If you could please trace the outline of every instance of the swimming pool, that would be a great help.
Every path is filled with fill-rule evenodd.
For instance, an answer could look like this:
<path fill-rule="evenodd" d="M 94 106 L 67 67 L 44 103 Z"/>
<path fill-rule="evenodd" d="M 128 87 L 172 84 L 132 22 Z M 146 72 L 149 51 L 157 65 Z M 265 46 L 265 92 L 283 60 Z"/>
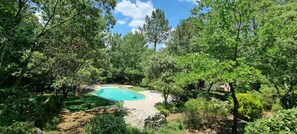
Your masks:
<path fill-rule="evenodd" d="M 108 87 L 106 88 L 102 88 L 99 90 L 92 92 L 96 95 L 103 98 L 115 101 L 128 100 L 139 100 L 144 99 L 144 95 L 134 92 L 128 90 L 115 87 Z"/>

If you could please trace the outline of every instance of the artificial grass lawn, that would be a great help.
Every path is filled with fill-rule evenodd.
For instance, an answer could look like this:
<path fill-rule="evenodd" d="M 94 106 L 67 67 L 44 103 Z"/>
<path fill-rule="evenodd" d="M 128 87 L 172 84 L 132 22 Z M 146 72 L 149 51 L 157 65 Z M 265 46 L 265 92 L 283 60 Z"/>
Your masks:
<path fill-rule="evenodd" d="M 112 101 L 107 100 L 90 94 L 83 94 L 82 93 L 81 98 L 77 98 L 73 93 L 70 93 L 67 98 L 65 102 L 65 108 L 66 108 L 72 112 L 82 111 L 84 110 L 91 109 L 97 107 L 111 105 L 115 103 Z"/>
<path fill-rule="evenodd" d="M 147 88 L 136 86 L 133 87 L 129 90 L 132 90 L 136 92 L 145 91 L 147 91 L 149 89 Z"/>

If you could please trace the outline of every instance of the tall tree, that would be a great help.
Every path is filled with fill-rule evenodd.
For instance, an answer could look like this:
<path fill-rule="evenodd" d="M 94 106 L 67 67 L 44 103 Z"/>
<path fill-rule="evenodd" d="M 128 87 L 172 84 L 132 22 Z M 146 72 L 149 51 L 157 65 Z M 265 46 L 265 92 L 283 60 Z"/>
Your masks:
<path fill-rule="evenodd" d="M 50 73 L 55 78 L 63 79 L 66 76 L 72 76 L 81 68 L 86 64 L 83 62 L 96 58 L 95 52 L 104 46 L 103 38 L 108 31 L 115 23 L 115 21 L 111 15 L 111 10 L 115 7 L 116 1 L 114 0 L 100 1 L 63 1 L 59 0 L 51 1 L 37 0 L 39 1 L 21 0 L 19 1 L 1 1 L 1 21 L 5 25 L 1 25 L 1 44 L 0 51 L 3 52 L 1 56 L 0 64 L 4 71 L 6 76 L 13 76 L 19 78 L 15 83 L 16 87 L 22 81 L 22 77 L 29 76 L 28 73 L 33 73 L 30 69 L 34 66 L 29 66 L 34 60 L 35 55 L 43 55 L 43 59 L 40 61 L 40 59 L 35 60 L 44 63 L 47 61 L 54 60 L 55 65 L 51 65 L 46 69 L 57 73 Z M 20 41 L 21 37 L 25 41 L 17 42 L 15 40 Z M 64 70 L 63 74 L 58 71 Z M 12 56 L 13 53 L 17 53 L 17 55 Z M 6 36 L 11 34 L 16 36 Z M 5 16 L 10 16 L 9 18 L 5 18 Z M 38 68 L 34 67 L 35 71 Z M 19 47 L 12 47 L 15 45 Z M 5 57 L 9 58 L 7 61 Z M 11 69 L 13 66 L 15 69 Z"/>
<path fill-rule="evenodd" d="M 169 37 L 169 32 L 170 28 L 168 25 L 169 21 L 165 17 L 164 11 L 160 10 L 161 9 L 157 9 L 153 11 L 151 16 L 149 16 L 147 15 L 145 19 L 145 24 L 140 29 L 140 30 L 146 37 L 149 42 L 153 43 L 154 47 L 155 52 L 157 44 L 164 43 L 166 42 Z"/>
<path fill-rule="evenodd" d="M 149 60 L 147 64 L 143 64 L 144 68 L 144 70 L 145 78 L 143 79 L 144 83 L 146 83 L 150 86 L 162 92 L 163 93 L 164 101 L 167 108 L 169 94 L 172 93 L 173 90 L 176 89 L 174 85 L 174 74 L 176 73 L 178 69 L 176 65 L 176 59 L 173 57 L 165 53 L 155 53 L 155 55 L 152 55 Z"/>
<path fill-rule="evenodd" d="M 291 108 L 297 104 L 295 97 L 295 93 L 297 85 L 297 42 L 296 34 L 297 32 L 297 2 L 293 2 L 291 3 L 287 1 L 289 3 L 285 3 L 281 2 L 280 4 L 267 3 L 270 5 L 266 9 L 264 14 L 259 14 L 257 24 L 258 25 L 257 34 L 258 45 L 257 50 L 259 50 L 254 53 L 260 56 L 256 59 L 258 67 L 278 91 L 278 95 L 283 105 L 287 108 Z"/>
<path fill-rule="evenodd" d="M 148 49 L 146 48 L 148 48 L 146 44 L 145 38 L 142 34 L 138 33 L 127 33 L 123 38 L 123 39 L 119 38 L 112 43 L 111 46 L 111 50 L 110 61 L 111 63 L 109 73 L 110 77 L 115 80 L 121 80 L 121 82 L 127 82 L 127 81 L 133 84 L 138 84 L 143 77 L 142 68 L 140 64 L 143 58 L 144 54 Z M 114 38 L 117 38 L 117 34 L 116 37 Z"/>
<path fill-rule="evenodd" d="M 233 116 L 233 120 L 232 133 L 237 133 L 237 126 L 238 106 L 239 108 L 238 101 L 236 95 L 236 89 L 243 87 L 243 84 L 254 81 L 259 71 L 257 70 L 248 63 L 247 58 L 256 55 L 251 55 L 250 51 L 252 48 L 252 44 L 250 38 L 254 34 L 250 31 L 253 24 L 251 20 L 253 19 L 253 12 L 252 1 L 250 0 L 221 1 L 219 0 L 211 1 L 213 0 L 208 0 L 204 1 L 200 1 L 199 5 L 194 9 L 195 15 L 202 20 L 198 22 L 202 25 L 202 37 L 196 37 L 195 42 L 200 42 L 200 46 L 203 53 L 209 54 L 211 58 L 218 59 L 222 74 L 219 77 L 221 81 L 229 84 L 232 98 L 234 103 Z"/>
<path fill-rule="evenodd" d="M 192 46 L 191 41 L 192 38 L 198 34 L 199 34 L 200 29 L 199 26 L 200 25 L 196 22 L 200 20 L 194 17 L 190 17 L 190 18 L 182 20 L 180 22 L 177 26 L 174 31 L 171 32 L 171 37 L 168 43 L 167 44 L 166 50 L 169 51 L 170 54 L 175 55 L 184 55 L 190 52 L 199 52 L 199 48 L 195 46 Z"/>

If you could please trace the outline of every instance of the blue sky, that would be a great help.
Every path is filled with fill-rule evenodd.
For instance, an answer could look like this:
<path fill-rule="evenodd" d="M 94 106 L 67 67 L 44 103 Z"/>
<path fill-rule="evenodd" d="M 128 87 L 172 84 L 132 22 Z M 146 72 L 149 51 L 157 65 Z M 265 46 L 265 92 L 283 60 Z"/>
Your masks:
<path fill-rule="evenodd" d="M 190 15 L 190 11 L 195 5 L 195 0 L 118 0 L 118 3 L 114 11 L 114 15 L 117 20 L 117 22 L 115 26 L 112 30 L 113 33 L 119 33 L 123 35 L 129 32 L 131 32 L 135 30 L 140 26 L 142 26 L 144 22 L 145 16 L 151 14 L 152 11 L 158 8 L 164 11 L 165 15 L 165 16 L 169 21 L 169 25 L 174 28 L 179 22 L 182 19 L 188 18 Z"/>

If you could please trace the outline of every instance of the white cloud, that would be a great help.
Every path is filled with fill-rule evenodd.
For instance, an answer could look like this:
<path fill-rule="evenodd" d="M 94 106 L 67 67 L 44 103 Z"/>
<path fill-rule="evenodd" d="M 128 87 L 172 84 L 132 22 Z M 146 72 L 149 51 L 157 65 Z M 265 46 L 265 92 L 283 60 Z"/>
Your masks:
<path fill-rule="evenodd" d="M 139 1 L 141 0 L 137 0 L 135 1 L 137 2 L 133 3 L 129 0 L 122 0 L 122 1 L 118 3 L 115 9 L 115 13 L 121 13 L 122 15 L 131 19 L 131 23 L 130 21 L 129 26 L 130 27 L 133 29 L 138 28 L 138 27 L 143 25 L 144 24 L 146 15 L 150 15 L 153 10 L 155 10 L 151 1 L 150 0 L 145 2 Z"/>
<path fill-rule="evenodd" d="M 121 25 L 123 25 L 127 23 L 126 20 L 117 20 L 117 23 Z"/>
<path fill-rule="evenodd" d="M 137 20 L 132 20 L 129 24 L 130 27 L 135 28 L 136 28 L 143 25 L 145 22 L 145 20 L 139 20 L 135 19 Z"/>
<path fill-rule="evenodd" d="M 181 2 L 191 2 L 195 4 L 197 3 L 197 0 L 178 0 Z"/>

